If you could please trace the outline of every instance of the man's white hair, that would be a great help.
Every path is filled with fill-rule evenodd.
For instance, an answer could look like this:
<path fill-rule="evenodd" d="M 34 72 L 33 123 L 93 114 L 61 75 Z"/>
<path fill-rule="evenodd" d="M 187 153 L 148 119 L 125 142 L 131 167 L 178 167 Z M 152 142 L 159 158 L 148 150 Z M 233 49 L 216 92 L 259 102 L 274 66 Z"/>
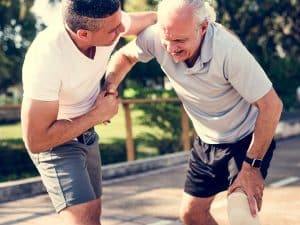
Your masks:
<path fill-rule="evenodd" d="M 207 21 L 211 23 L 216 21 L 216 15 L 215 11 L 208 1 L 202 0 L 161 0 L 158 5 L 158 18 L 163 13 L 167 13 L 171 10 L 180 7 L 186 6 L 190 6 L 194 9 L 195 15 L 196 16 L 198 17 L 199 21 L 198 25 L 200 25 L 204 22 Z"/>

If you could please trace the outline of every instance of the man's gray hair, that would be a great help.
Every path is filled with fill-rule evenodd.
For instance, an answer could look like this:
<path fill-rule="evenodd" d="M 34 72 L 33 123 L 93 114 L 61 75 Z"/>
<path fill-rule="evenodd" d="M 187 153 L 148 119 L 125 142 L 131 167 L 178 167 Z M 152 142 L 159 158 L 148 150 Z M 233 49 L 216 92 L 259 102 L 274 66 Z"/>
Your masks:
<path fill-rule="evenodd" d="M 167 13 L 170 8 L 187 6 L 190 5 L 194 10 L 196 18 L 197 16 L 199 20 L 198 26 L 199 25 L 200 26 L 203 22 L 207 21 L 211 23 L 216 21 L 216 14 L 214 8 L 210 5 L 208 1 L 202 0 L 163 0 L 159 2 L 158 9 L 158 16 L 162 13 Z"/>

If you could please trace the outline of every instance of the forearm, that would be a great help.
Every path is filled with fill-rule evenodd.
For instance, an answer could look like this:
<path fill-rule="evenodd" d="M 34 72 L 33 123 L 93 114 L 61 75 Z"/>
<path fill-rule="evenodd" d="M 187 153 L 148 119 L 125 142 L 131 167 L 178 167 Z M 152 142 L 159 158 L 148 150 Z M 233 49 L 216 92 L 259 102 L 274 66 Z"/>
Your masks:
<path fill-rule="evenodd" d="M 152 11 L 147 11 L 149 12 L 141 12 L 129 13 L 131 20 L 131 24 L 130 28 L 126 33 L 126 35 L 136 35 L 140 33 L 142 31 L 148 26 L 153 24 L 156 23 L 157 17 L 156 12 Z"/>
<path fill-rule="evenodd" d="M 269 104 L 262 106 L 259 110 L 259 114 L 257 118 L 253 135 L 252 141 L 247 153 L 247 156 L 251 158 L 257 158 L 262 159 L 264 156 L 274 136 L 277 125 L 279 121 L 282 110 L 282 104 L 280 100 L 279 99 L 276 101 L 272 103 L 274 104 Z"/>
<path fill-rule="evenodd" d="M 33 100 L 28 98 L 24 98 L 22 104 L 21 117 L 23 138 L 28 149 L 33 153 L 37 153 L 49 150 L 51 148 L 64 143 L 78 136 L 90 128 L 98 124 L 100 124 L 112 118 L 117 113 L 119 102 L 116 95 L 105 95 L 105 92 L 100 92 L 96 99 L 94 104 L 89 112 L 75 118 L 57 120 L 59 109 L 59 101 L 47 101 Z"/>
<path fill-rule="evenodd" d="M 135 57 L 131 57 L 127 55 L 123 54 L 123 49 L 121 49 L 113 55 L 108 65 L 106 78 L 105 81 L 105 86 L 112 85 L 117 88 L 126 75 L 135 64 L 136 64 L 137 60 Z"/>
<path fill-rule="evenodd" d="M 36 153 L 47 151 L 51 148 L 57 146 L 66 142 L 78 136 L 90 128 L 96 125 L 96 119 L 90 111 L 89 113 L 71 120 L 57 120 L 47 127 L 43 127 L 36 125 L 36 129 L 31 126 L 28 130 L 23 132 L 24 134 L 24 140 L 28 148 L 31 152 Z"/>

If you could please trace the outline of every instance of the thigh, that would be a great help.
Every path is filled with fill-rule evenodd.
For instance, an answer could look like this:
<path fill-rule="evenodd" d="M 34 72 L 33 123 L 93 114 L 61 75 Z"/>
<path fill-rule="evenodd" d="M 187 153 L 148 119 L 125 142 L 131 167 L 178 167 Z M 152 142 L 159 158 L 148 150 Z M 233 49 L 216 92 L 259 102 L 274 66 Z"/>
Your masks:
<path fill-rule="evenodd" d="M 65 208 L 97 199 L 97 196 L 94 190 L 87 168 L 87 158 L 88 150 L 81 144 L 75 141 L 70 141 L 49 151 L 33 155 L 34 161 L 49 195 L 56 210 L 58 212 Z"/>
<path fill-rule="evenodd" d="M 71 225 L 100 225 L 101 205 L 101 201 L 100 199 L 96 199 L 88 202 L 68 207 L 62 210 L 59 214 L 66 224 Z"/>
<path fill-rule="evenodd" d="M 98 141 L 99 139 L 97 134 L 95 132 L 96 137 L 93 144 L 92 144 L 88 146 L 87 161 L 87 169 L 91 183 L 97 198 L 99 198 L 102 194 L 102 182 L 101 163 L 101 158 L 100 154 Z"/>
<path fill-rule="evenodd" d="M 226 190 L 228 185 L 227 179 L 228 175 L 228 162 L 230 158 L 230 148 L 226 145 L 218 146 L 206 144 L 202 142 L 197 137 L 191 150 L 188 169 L 187 172 L 185 184 L 184 191 L 192 196 L 202 198 L 207 198 L 213 196 L 222 191 Z"/>

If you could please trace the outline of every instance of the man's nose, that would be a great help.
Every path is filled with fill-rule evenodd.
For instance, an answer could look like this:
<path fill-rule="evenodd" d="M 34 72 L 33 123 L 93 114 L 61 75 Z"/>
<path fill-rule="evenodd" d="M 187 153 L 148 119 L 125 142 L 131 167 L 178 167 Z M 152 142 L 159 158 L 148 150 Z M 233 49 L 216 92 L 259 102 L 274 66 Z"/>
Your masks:
<path fill-rule="evenodd" d="M 125 27 L 123 23 L 121 23 L 118 29 L 118 33 L 123 33 L 125 31 Z"/>
<path fill-rule="evenodd" d="M 170 41 L 168 44 L 167 42 L 166 48 L 167 46 L 167 51 L 170 53 L 174 53 L 176 51 L 177 47 L 176 45 L 171 43 Z"/>

